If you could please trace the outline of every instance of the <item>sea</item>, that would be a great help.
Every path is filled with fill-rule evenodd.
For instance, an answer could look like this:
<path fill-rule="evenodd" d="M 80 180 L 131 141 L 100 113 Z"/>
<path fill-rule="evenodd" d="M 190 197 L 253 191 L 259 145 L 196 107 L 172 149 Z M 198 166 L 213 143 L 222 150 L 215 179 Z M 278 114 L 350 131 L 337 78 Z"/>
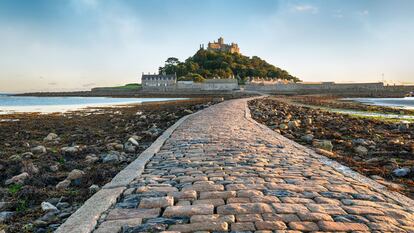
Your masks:
<path fill-rule="evenodd" d="M 31 112 L 49 113 L 58 112 L 64 112 L 84 109 L 86 108 L 101 107 L 112 106 L 150 102 L 169 101 L 182 100 L 187 98 L 122 98 L 100 97 L 39 97 L 17 96 L 6 94 L 0 94 L 0 114 Z"/>
<path fill-rule="evenodd" d="M 370 105 L 384 106 L 388 107 L 392 107 L 404 109 L 414 109 L 414 97 L 405 97 L 403 98 L 347 98 L 347 100 L 351 100 Z"/>

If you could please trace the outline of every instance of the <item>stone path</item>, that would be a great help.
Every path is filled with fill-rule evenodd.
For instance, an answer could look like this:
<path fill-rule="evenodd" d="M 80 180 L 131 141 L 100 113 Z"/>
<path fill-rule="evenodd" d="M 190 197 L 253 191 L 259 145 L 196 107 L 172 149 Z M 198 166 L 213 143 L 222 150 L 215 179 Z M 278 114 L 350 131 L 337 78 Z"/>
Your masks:
<path fill-rule="evenodd" d="M 119 232 L 226 232 L 305 232 L 309 231 L 336 232 L 414 232 L 414 208 L 404 204 L 378 190 L 372 185 L 354 177 L 346 175 L 314 156 L 307 150 L 271 131 L 260 126 L 245 115 L 247 99 L 223 102 L 189 118 L 177 129 L 147 165 L 142 175 L 131 183 L 115 206 L 106 212 L 101 218 L 100 223 L 94 233 Z"/>

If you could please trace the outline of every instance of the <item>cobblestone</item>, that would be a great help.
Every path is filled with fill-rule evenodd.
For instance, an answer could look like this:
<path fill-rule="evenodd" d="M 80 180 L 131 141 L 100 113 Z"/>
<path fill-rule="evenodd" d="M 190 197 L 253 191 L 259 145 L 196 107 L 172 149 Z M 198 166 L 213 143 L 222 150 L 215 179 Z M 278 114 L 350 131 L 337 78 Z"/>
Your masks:
<path fill-rule="evenodd" d="M 257 124 L 246 116 L 246 99 L 227 101 L 211 107 L 191 116 L 179 126 L 161 148 L 146 165 L 143 173 L 128 186 L 121 199 L 103 216 L 95 232 L 105 232 L 104 228 L 117 232 L 123 224 L 122 232 L 230 232 L 326 232 L 414 232 L 414 208 L 403 204 L 380 191 L 371 185 L 345 174 L 326 163 L 302 147 L 276 133 Z"/>

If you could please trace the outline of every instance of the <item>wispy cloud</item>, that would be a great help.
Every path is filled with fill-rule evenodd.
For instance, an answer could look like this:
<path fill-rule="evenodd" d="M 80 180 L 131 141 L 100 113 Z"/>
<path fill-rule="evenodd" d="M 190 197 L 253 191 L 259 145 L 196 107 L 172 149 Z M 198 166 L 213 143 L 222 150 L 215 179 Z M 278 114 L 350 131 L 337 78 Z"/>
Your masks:
<path fill-rule="evenodd" d="M 369 15 L 369 11 L 368 10 L 365 10 L 357 12 L 358 14 L 358 15 L 362 16 L 366 16 Z"/>
<path fill-rule="evenodd" d="M 292 10 L 296 12 L 300 12 L 309 13 L 315 14 L 318 13 L 319 9 L 316 7 L 311 5 L 305 4 L 301 5 L 297 5 L 293 6 Z"/>
<path fill-rule="evenodd" d="M 337 10 L 333 12 L 332 16 L 335 18 L 343 18 L 344 16 L 342 12 L 342 10 Z"/>

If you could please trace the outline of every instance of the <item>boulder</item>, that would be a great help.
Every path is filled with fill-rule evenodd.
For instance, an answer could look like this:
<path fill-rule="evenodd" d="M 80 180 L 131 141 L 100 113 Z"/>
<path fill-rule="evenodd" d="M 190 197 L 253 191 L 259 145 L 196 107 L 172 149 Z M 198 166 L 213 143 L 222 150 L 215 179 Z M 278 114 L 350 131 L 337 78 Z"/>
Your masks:
<path fill-rule="evenodd" d="M 367 155 L 368 153 L 368 149 L 366 147 L 362 146 L 358 146 L 354 148 L 354 151 L 358 154 L 362 156 Z"/>
<path fill-rule="evenodd" d="M 15 213 L 10 211 L 2 211 L 4 212 L 0 212 L 0 224 L 2 224 L 6 221 L 7 221 L 11 218 L 12 218 Z"/>
<path fill-rule="evenodd" d="M 47 212 L 52 211 L 58 211 L 58 208 L 52 204 L 48 202 L 45 202 L 45 201 L 41 203 L 41 207 L 43 211 Z"/>
<path fill-rule="evenodd" d="M 80 147 L 78 146 L 72 146 L 68 147 L 63 147 L 62 146 L 61 151 L 63 154 L 72 155 L 78 153 L 80 151 Z"/>
<path fill-rule="evenodd" d="M 314 147 L 322 149 L 328 151 L 332 151 L 333 147 L 332 142 L 329 140 L 314 140 L 312 143 L 312 144 Z"/>
<path fill-rule="evenodd" d="M 279 129 L 284 130 L 288 129 L 288 126 L 285 124 L 280 124 L 279 127 Z"/>
<path fill-rule="evenodd" d="M 135 146 L 139 146 L 139 143 L 138 142 L 135 138 L 131 137 L 128 139 L 128 142 Z"/>
<path fill-rule="evenodd" d="M 88 163 L 94 163 L 98 161 L 99 159 L 96 155 L 92 154 L 88 155 L 85 157 L 85 162 Z"/>
<path fill-rule="evenodd" d="M 394 170 L 393 169 L 393 173 L 392 171 L 393 175 L 394 175 L 398 177 L 403 177 L 407 176 L 410 172 L 411 171 L 410 168 L 398 168 Z"/>
<path fill-rule="evenodd" d="M 40 145 L 41 146 L 38 146 L 31 148 L 31 152 L 35 154 L 42 154 L 46 153 L 47 150 L 46 149 L 44 146 Z"/>
<path fill-rule="evenodd" d="M 120 153 L 116 151 L 109 151 L 108 153 L 101 155 L 102 161 L 104 163 L 118 163 L 120 160 Z"/>
<path fill-rule="evenodd" d="M 288 124 L 288 128 L 291 129 L 296 129 L 300 126 L 300 122 L 296 120 L 292 121 L 289 121 Z"/>
<path fill-rule="evenodd" d="M 305 142 L 310 143 L 313 141 L 314 137 L 312 134 L 307 134 L 303 136 L 302 135 L 301 140 Z"/>
<path fill-rule="evenodd" d="M 67 179 L 64 180 L 60 182 L 55 186 L 57 188 L 55 189 L 60 189 L 60 190 L 68 188 L 71 183 L 71 181 L 69 180 L 65 180 Z"/>
<path fill-rule="evenodd" d="M 59 140 L 59 138 L 57 134 L 53 133 L 50 133 L 42 140 L 47 141 L 52 141 Z"/>
<path fill-rule="evenodd" d="M 71 171 L 68 175 L 66 179 L 69 180 L 74 180 L 82 178 L 85 174 L 83 171 L 76 169 L 75 169 Z"/>
<path fill-rule="evenodd" d="M 16 184 L 22 184 L 31 176 L 26 172 L 24 172 L 11 178 L 5 181 L 5 185 Z"/>
<path fill-rule="evenodd" d="M 408 130 L 410 126 L 410 122 L 406 121 L 401 121 L 398 125 L 398 129 L 399 131 L 404 132 Z"/>
<path fill-rule="evenodd" d="M 98 185 L 94 184 L 89 187 L 89 192 L 92 194 L 97 192 L 101 189 L 100 188 Z"/>

